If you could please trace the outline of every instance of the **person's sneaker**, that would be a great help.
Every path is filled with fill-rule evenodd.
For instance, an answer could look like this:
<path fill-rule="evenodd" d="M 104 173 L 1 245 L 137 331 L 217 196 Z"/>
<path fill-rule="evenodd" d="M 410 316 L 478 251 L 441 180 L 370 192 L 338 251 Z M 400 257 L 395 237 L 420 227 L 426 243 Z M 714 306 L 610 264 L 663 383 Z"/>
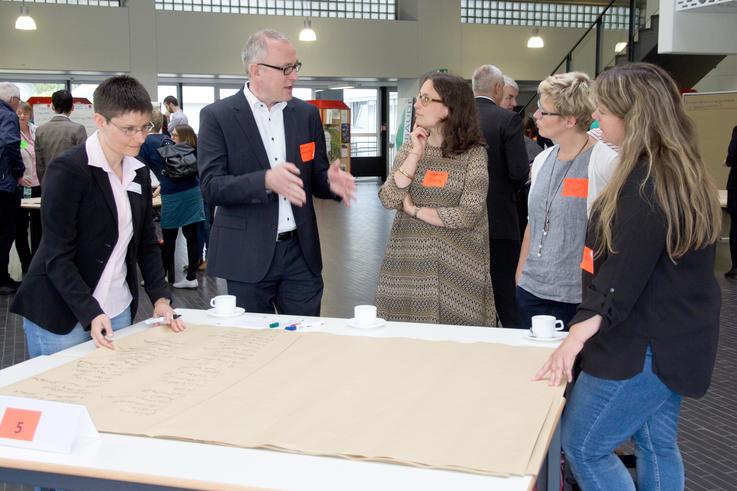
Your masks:
<path fill-rule="evenodd" d="M 198 288 L 198 280 L 196 279 L 191 280 L 183 279 L 182 281 L 176 282 L 171 285 L 175 288 L 188 289 L 194 289 Z"/>
<path fill-rule="evenodd" d="M 725 273 L 724 275 L 726 278 L 733 279 L 737 279 L 737 268 L 732 268 L 732 269 Z"/>

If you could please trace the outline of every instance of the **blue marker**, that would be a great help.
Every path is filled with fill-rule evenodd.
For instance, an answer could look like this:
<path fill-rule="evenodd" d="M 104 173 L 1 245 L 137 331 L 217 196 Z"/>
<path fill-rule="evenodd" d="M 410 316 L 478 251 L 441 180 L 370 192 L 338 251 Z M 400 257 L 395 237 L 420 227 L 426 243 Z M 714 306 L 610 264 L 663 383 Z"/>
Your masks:
<path fill-rule="evenodd" d="M 288 331 L 295 331 L 297 330 L 297 326 L 296 324 L 292 324 L 290 325 L 286 325 L 284 329 Z"/>

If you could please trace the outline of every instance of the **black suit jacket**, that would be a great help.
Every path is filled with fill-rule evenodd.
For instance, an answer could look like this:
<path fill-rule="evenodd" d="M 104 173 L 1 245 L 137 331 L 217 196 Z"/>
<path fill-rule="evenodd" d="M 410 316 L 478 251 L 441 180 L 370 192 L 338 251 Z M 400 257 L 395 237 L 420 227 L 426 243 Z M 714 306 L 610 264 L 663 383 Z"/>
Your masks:
<path fill-rule="evenodd" d="M 511 239 L 519 241 L 520 229 L 516 203 L 516 191 L 526 182 L 529 172 L 529 167 L 523 135 L 521 117 L 515 112 L 501 108 L 487 98 L 477 97 L 476 101 L 481 129 L 487 144 L 489 183 L 487 198 L 487 206 L 489 217 L 489 231 L 491 239 Z"/>
<path fill-rule="evenodd" d="M 50 162 L 44 181 L 41 212 L 43 233 L 40 245 L 11 307 L 11 311 L 25 317 L 49 331 L 59 334 L 67 334 L 78 322 L 87 329 L 94 318 L 103 312 L 97 301 L 92 295 L 118 239 L 117 211 L 109 180 L 104 170 L 89 165 L 84 143 L 65 151 Z M 148 295 L 153 303 L 160 298 L 171 298 L 164 276 L 161 254 L 152 218 L 151 187 L 148 166 L 137 169 L 134 182 L 141 186 L 141 194 L 128 190 L 132 215 L 133 235 L 126 254 L 127 283 L 132 295 L 131 318 L 135 316 L 138 303 L 138 281 L 136 265 L 140 266 Z"/>
<path fill-rule="evenodd" d="M 267 274 L 275 250 L 278 222 L 278 195 L 266 190 L 265 174 L 271 167 L 252 111 L 242 90 L 235 94 L 207 106 L 201 111 L 198 150 L 198 163 L 203 194 L 207 203 L 218 207 L 211 231 L 208 256 L 208 273 L 226 279 L 244 282 L 258 282 Z M 303 207 L 292 206 L 300 246 L 308 266 L 315 275 L 320 274 L 322 267 L 319 238 L 312 197 L 335 199 L 335 195 L 330 191 L 327 176 L 328 165 L 324 133 L 317 108 L 299 99 L 291 99 L 283 111 L 287 160 L 299 168 L 307 200 Z M 301 145 L 314 145 L 314 159 L 303 161 L 300 150 Z"/>
<path fill-rule="evenodd" d="M 733 129 L 731 139 L 728 148 L 727 156 L 725 162 L 730 169 L 726 188 L 728 193 L 728 200 L 727 211 L 731 214 L 737 214 L 737 125 Z"/>

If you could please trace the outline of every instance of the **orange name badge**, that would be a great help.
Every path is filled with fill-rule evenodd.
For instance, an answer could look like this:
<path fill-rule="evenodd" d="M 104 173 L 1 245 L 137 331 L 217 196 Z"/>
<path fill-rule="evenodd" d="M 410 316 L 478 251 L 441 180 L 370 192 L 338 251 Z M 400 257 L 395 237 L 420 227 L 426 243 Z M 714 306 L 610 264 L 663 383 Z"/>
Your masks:
<path fill-rule="evenodd" d="M 562 196 L 566 197 L 583 198 L 588 198 L 588 178 L 566 178 L 563 183 Z"/>
<path fill-rule="evenodd" d="M 310 143 L 301 144 L 299 148 L 300 152 L 300 155 L 302 162 L 306 162 L 314 160 L 315 155 L 315 142 L 308 142 Z"/>
<path fill-rule="evenodd" d="M 594 265 L 593 250 L 588 247 L 584 247 L 582 260 L 580 264 L 581 269 L 593 275 L 594 273 Z"/>
<path fill-rule="evenodd" d="M 10 439 L 28 441 L 32 441 L 42 413 L 38 411 L 11 408 L 7 408 L 0 424 L 0 437 Z"/>
<path fill-rule="evenodd" d="M 425 175 L 422 184 L 425 187 L 429 187 L 442 188 L 446 185 L 448 178 L 448 172 L 428 170 Z"/>

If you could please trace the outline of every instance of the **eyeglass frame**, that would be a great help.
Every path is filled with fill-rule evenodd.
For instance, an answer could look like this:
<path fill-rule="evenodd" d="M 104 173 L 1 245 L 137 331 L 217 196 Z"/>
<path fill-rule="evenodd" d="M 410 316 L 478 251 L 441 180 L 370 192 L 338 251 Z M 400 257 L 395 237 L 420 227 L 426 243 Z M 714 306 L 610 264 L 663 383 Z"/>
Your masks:
<path fill-rule="evenodd" d="M 543 117 L 546 116 L 561 116 L 563 115 L 559 112 L 549 112 L 543 111 L 543 109 L 541 105 L 540 99 L 538 99 L 537 102 L 537 112 L 539 112 Z"/>
<path fill-rule="evenodd" d="M 131 127 L 133 126 L 126 127 L 122 127 L 116 124 L 110 119 L 106 121 L 118 129 L 125 135 L 129 137 L 133 137 L 138 133 L 145 135 L 149 134 L 153 129 L 155 127 L 154 123 L 150 121 L 145 125 L 141 127 Z"/>
<path fill-rule="evenodd" d="M 429 106 L 431 102 L 435 102 L 444 103 L 443 99 L 438 99 L 432 98 L 429 96 L 425 94 L 417 94 L 416 99 L 420 102 L 423 107 L 427 107 Z"/>
<path fill-rule="evenodd" d="M 283 71 L 284 76 L 289 76 L 295 70 L 298 74 L 301 69 L 302 64 L 299 60 L 295 63 L 281 67 L 259 62 L 257 65 L 263 66 L 277 70 Z"/>

